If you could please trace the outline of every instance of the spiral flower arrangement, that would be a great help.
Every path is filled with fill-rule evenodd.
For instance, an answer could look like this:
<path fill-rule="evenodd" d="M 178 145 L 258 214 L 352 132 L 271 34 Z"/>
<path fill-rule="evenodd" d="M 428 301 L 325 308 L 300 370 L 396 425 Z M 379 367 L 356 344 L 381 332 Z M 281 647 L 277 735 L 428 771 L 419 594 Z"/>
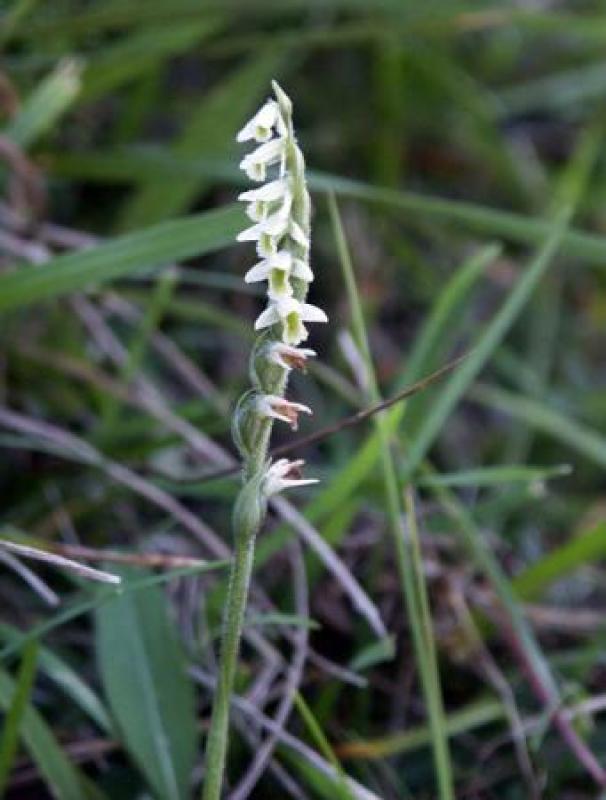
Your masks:
<path fill-rule="evenodd" d="M 309 285 L 314 277 L 310 265 L 310 200 L 305 178 L 305 162 L 295 136 L 292 119 L 292 102 L 275 80 L 272 84 L 275 97 L 268 100 L 237 135 L 237 142 L 255 141 L 258 146 L 241 160 L 240 166 L 251 181 L 264 184 L 241 193 L 238 199 L 246 203 L 246 213 L 252 224 L 237 236 L 239 242 L 255 242 L 258 260 L 244 276 L 246 283 L 267 282 L 267 305 L 254 323 L 259 335 L 253 346 L 250 361 L 250 388 L 241 397 L 234 412 L 232 432 L 243 462 L 243 484 L 235 504 L 233 517 L 234 551 L 226 601 L 218 679 L 207 747 L 203 800 L 219 800 L 227 750 L 230 699 L 235 672 L 253 562 L 255 538 L 266 516 L 268 497 L 285 489 L 318 482 L 301 476 L 302 460 L 280 459 L 272 463 L 268 455 L 273 420 L 287 423 L 296 431 L 300 413 L 311 414 L 311 408 L 285 398 L 289 373 L 294 369 L 304 369 L 315 351 L 299 346 L 308 339 L 307 322 L 328 322 L 323 310 L 306 302 Z"/>

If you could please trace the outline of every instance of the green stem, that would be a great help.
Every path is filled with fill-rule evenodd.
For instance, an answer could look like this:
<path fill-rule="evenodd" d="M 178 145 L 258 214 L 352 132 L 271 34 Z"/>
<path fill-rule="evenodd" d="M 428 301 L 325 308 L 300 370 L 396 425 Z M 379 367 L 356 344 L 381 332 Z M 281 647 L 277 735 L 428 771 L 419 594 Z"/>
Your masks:
<path fill-rule="evenodd" d="M 256 534 L 259 526 L 259 519 L 252 521 L 236 513 L 234 521 L 234 552 L 229 579 L 224 619 L 219 669 L 206 752 L 206 769 L 202 793 L 202 800 L 219 800 L 221 792 L 228 743 L 229 721 L 229 709 L 237 664 L 239 649 L 254 558 L 254 550 Z M 241 499 L 247 492 L 245 486 L 240 495 Z"/>

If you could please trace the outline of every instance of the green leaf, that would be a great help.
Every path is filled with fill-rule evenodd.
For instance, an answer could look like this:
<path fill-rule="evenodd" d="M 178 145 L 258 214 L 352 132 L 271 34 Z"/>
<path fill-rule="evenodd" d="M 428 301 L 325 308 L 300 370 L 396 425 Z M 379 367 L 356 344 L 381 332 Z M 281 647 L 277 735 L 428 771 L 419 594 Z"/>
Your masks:
<path fill-rule="evenodd" d="M 606 523 L 600 522 L 594 527 L 587 531 L 583 531 L 574 536 L 571 540 L 549 553 L 519 574 L 512 582 L 513 587 L 519 597 L 527 601 L 531 601 L 537 599 L 545 589 L 553 583 L 574 571 L 577 567 L 603 559 L 606 555 Z"/>
<path fill-rule="evenodd" d="M 187 22 L 179 25 L 165 26 L 140 31 L 120 39 L 117 43 L 105 48 L 89 63 L 83 77 L 82 98 L 88 100 L 95 98 L 135 79 L 158 64 L 174 56 L 201 44 L 219 29 L 219 19 L 209 18 Z"/>
<path fill-rule="evenodd" d="M 309 733 L 318 749 L 334 769 L 336 778 L 334 782 L 334 793 L 341 800 L 352 800 L 353 794 L 348 784 L 346 775 L 327 738 L 321 726 L 299 692 L 294 692 L 294 703 Z"/>
<path fill-rule="evenodd" d="M 28 641 L 41 638 L 50 632 L 99 607 L 112 599 L 125 593 L 130 593 L 144 590 L 151 586 L 159 585 L 179 577 L 184 577 L 226 567 L 229 562 L 225 561 L 216 561 L 212 562 L 202 562 L 193 566 L 181 567 L 130 581 L 126 584 L 122 583 L 118 589 L 115 585 L 98 588 L 92 594 L 89 586 L 71 603 L 49 618 L 35 625 L 18 637 L 12 637 L 10 642 L 0 650 L 0 661 L 4 660 L 16 653 L 21 651 Z"/>
<path fill-rule="evenodd" d="M 496 486 L 508 483 L 515 483 L 520 482 L 529 484 L 546 480 L 570 475 L 572 470 L 569 464 L 561 464 L 553 466 L 535 466 L 519 464 L 513 464 L 478 468 L 449 473 L 421 476 L 416 482 L 418 486 L 477 487 Z"/>
<path fill-rule="evenodd" d="M 312 192 L 333 192 L 339 197 L 357 200 L 397 212 L 409 218 L 432 219 L 438 222 L 455 225 L 461 229 L 500 238 L 513 243 L 536 245 L 542 243 L 551 230 L 552 222 L 549 217 L 535 217 L 456 199 L 387 188 L 332 174 L 309 170 L 307 174 L 309 187 Z M 119 150 L 97 151 L 86 153 L 55 153 L 49 157 L 49 167 L 53 174 L 106 183 L 127 183 L 153 177 L 158 183 L 179 176 L 197 175 L 199 179 L 207 177 L 239 186 L 245 182 L 233 162 L 205 157 L 187 157 L 176 154 L 169 154 L 157 148 L 127 148 Z M 566 256 L 581 259 L 603 271 L 606 258 L 606 236 L 571 228 L 565 232 L 562 239 L 561 252 Z"/>
<path fill-rule="evenodd" d="M 84 713 L 100 727 L 103 732 L 109 735 L 113 733 L 110 719 L 104 705 L 93 691 L 67 662 L 55 654 L 51 649 L 39 647 L 38 656 L 39 669 L 79 706 Z M 5 641 L 14 645 L 20 645 L 24 637 L 23 633 L 9 625 L 0 622 L 0 638 Z M 30 644 L 36 640 L 30 640 Z"/>
<path fill-rule="evenodd" d="M 52 795 L 60 800 L 83 800 L 83 791 L 80 775 L 61 749 L 52 732 L 38 712 L 29 703 L 22 716 L 20 734 L 24 744 L 40 771 Z M 6 670 L 0 668 L 0 707 L 6 711 L 11 706 L 15 693 L 15 683 Z"/>
<path fill-rule="evenodd" d="M 496 409 L 545 434 L 552 437 L 580 453 L 601 467 L 606 467 L 606 437 L 562 412 L 550 407 L 548 403 L 493 386 L 478 383 L 471 392 L 472 399 L 491 408 Z"/>
<path fill-rule="evenodd" d="M 220 209 L 157 225 L 139 232 L 123 236 L 89 250 L 60 256 L 39 267 L 30 267 L 0 276 L 0 311 L 16 309 L 43 299 L 49 299 L 73 291 L 104 284 L 118 277 L 166 264 L 172 261 L 212 252 L 233 241 L 243 222 L 242 211 L 235 206 L 227 206 Z"/>
<path fill-rule="evenodd" d="M 423 324 L 402 370 L 394 385 L 394 391 L 418 380 L 424 370 L 429 371 L 435 363 L 436 352 L 449 343 L 450 337 L 449 326 L 453 325 L 453 320 L 461 320 L 463 304 L 469 304 L 473 286 L 501 254 L 501 245 L 492 244 L 480 249 L 456 269 L 433 302 L 431 309 Z"/>
<path fill-rule="evenodd" d="M 441 390 L 435 401 L 427 411 L 421 424 L 416 430 L 408 445 L 405 471 L 409 478 L 425 457 L 449 415 L 505 336 L 521 312 L 541 278 L 546 272 L 558 250 L 572 210 L 565 207 L 552 224 L 552 229 L 544 244 L 534 256 L 494 318 L 480 335 L 475 346 L 468 357 L 460 366 Z"/>
<path fill-rule="evenodd" d="M 96 645 L 103 686 L 126 748 L 131 754 L 157 796 L 163 800 L 176 800 L 189 796 L 188 787 L 197 747 L 194 687 L 187 673 L 185 656 L 168 615 L 165 596 L 158 587 L 149 587 L 136 593 L 125 593 L 108 602 L 96 612 Z M 125 581 L 131 580 L 135 571 L 123 568 L 119 571 Z"/>
<path fill-rule="evenodd" d="M 355 655 L 348 665 L 349 669 L 356 671 L 366 670 L 384 662 L 393 660 L 396 652 L 395 639 L 392 635 L 381 639 L 377 640 L 366 646 Z"/>
<path fill-rule="evenodd" d="M 45 78 L 28 98 L 19 112 L 4 131 L 4 135 L 26 150 L 49 129 L 53 126 L 56 121 L 71 105 L 77 96 L 80 86 L 80 74 L 81 68 L 78 62 L 74 60 L 69 60 L 61 63 L 55 71 Z"/>
<path fill-rule="evenodd" d="M 340 751 L 344 759 L 382 759 L 416 750 L 431 744 L 431 732 L 428 725 L 422 725 L 408 729 L 404 732 L 397 732 L 381 738 L 361 740 L 349 742 L 341 746 Z M 498 700 L 487 699 L 479 702 L 470 704 L 448 715 L 445 722 L 447 735 L 452 738 L 458 735 L 469 732 L 502 719 L 505 715 L 504 705 Z"/>
<path fill-rule="evenodd" d="M 455 800 L 454 785 L 449 747 L 444 727 L 444 713 L 441 683 L 434 642 L 433 628 L 418 542 L 416 514 L 411 493 L 405 495 L 405 509 L 402 510 L 401 493 L 385 415 L 380 413 L 373 420 L 378 434 L 385 495 L 386 513 L 393 538 L 402 594 L 404 598 L 413 641 L 415 660 L 419 673 L 431 728 L 435 771 L 439 797 L 443 800 Z M 345 286 L 350 307 L 352 330 L 365 363 L 369 399 L 375 404 L 381 400 L 379 386 L 373 363 L 362 304 L 344 231 L 334 195 L 329 195 L 329 209 Z M 406 513 L 408 529 L 403 528 L 402 511 Z"/>
<path fill-rule="evenodd" d="M 278 612 L 267 612 L 269 613 L 248 614 L 245 621 L 246 627 L 260 627 L 283 626 L 288 626 L 300 628 L 305 628 L 309 630 L 317 630 L 322 627 L 318 622 L 311 618 L 293 614 Z"/>
<path fill-rule="evenodd" d="M 0 797 L 3 797 L 18 747 L 19 732 L 28 703 L 35 677 L 37 660 L 37 643 L 33 640 L 24 651 L 16 683 L 15 690 L 4 721 L 0 743 Z"/>

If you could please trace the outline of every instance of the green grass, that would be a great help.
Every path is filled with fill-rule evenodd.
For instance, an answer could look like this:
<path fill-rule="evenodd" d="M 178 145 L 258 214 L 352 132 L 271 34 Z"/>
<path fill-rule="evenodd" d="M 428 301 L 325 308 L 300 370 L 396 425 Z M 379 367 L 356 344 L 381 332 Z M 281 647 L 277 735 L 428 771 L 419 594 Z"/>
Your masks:
<path fill-rule="evenodd" d="M 603 763 L 606 723 L 599 707 L 606 685 L 603 675 L 606 423 L 604 336 L 606 317 L 603 124 L 605 11 L 597 0 L 555 8 L 509 3 L 261 0 L 61 2 L 10 1 L 0 11 L 2 146 L 0 224 L 0 536 L 71 556 L 126 576 L 122 589 L 91 585 L 44 564 L 0 558 L 0 795 L 94 800 L 149 795 L 179 799 L 197 795 L 211 699 L 236 473 L 208 481 L 226 463 L 216 447 L 229 449 L 230 408 L 248 382 L 247 357 L 263 293 L 241 281 L 252 262 L 250 250 L 232 245 L 245 217 L 233 201 L 244 184 L 234 135 L 278 79 L 292 96 L 313 199 L 312 302 L 328 310 L 331 324 L 311 332 L 316 364 L 290 381 L 289 396 L 314 408 L 298 435 L 307 436 L 411 385 L 460 354 L 467 355 L 453 371 L 408 400 L 316 443 L 288 451 L 322 482 L 290 496 L 317 538 L 335 551 L 350 580 L 337 577 L 306 547 L 305 574 L 293 578 L 290 542 L 296 531 L 273 513 L 258 542 L 253 590 L 237 677 L 238 702 L 258 716 L 234 715 L 228 767 L 231 788 L 238 785 L 266 735 L 277 736 L 270 763 L 250 797 L 369 800 L 475 797 L 525 798 L 543 781 L 545 798 L 596 797 L 587 754 Z M 270 725 L 288 683 L 296 706 L 283 731 Z M 509 721 L 521 718 L 532 769 L 519 762 Z M 80 764 L 73 755 L 100 739 L 115 742 L 100 758 Z M 552 721 L 555 706 L 575 719 L 567 747 Z M 303 670 L 292 679 L 302 631 L 310 637 Z M 310 613 L 298 614 L 295 589 L 307 581 Z M 481 640 L 470 638 L 468 620 L 473 619 Z"/>

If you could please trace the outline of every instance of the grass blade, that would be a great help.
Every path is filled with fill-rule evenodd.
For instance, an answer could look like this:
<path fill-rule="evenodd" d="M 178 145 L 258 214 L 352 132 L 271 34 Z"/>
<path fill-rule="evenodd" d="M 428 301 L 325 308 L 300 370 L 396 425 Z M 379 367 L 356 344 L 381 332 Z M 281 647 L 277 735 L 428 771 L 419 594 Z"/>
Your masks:
<path fill-rule="evenodd" d="M 571 418 L 566 414 L 551 408 L 544 402 L 532 399 L 504 389 L 482 384 L 475 386 L 471 392 L 472 399 L 488 407 L 504 413 L 548 435 L 570 447 L 602 467 L 606 467 L 606 437 Z"/>
<path fill-rule="evenodd" d="M 40 267 L 24 269 L 0 276 L 0 312 L 24 307 L 38 301 L 57 297 L 69 292 L 98 286 L 120 277 L 167 264 L 173 261 L 214 251 L 232 242 L 242 225 L 242 211 L 235 206 L 228 206 L 218 210 L 206 212 L 186 218 L 160 224 L 139 232 L 123 236 L 89 250 L 56 257 Z"/>
<path fill-rule="evenodd" d="M 12 767 L 17 751 L 19 734 L 24 714 L 27 707 L 34 682 L 36 672 L 38 647 L 37 642 L 33 641 L 28 644 L 24 651 L 15 685 L 14 695 L 9 706 L 4 720 L 2 732 L 0 739 L 0 797 L 4 797 L 5 792 Z"/>
<path fill-rule="evenodd" d="M 382 412 L 373 418 L 378 435 L 389 522 L 395 546 L 402 591 L 407 606 L 409 623 L 412 630 L 416 656 L 429 715 L 435 765 L 440 797 L 444 800 L 454 800 L 455 794 L 447 738 L 445 731 L 441 689 L 422 569 L 419 558 L 414 558 L 414 544 L 409 545 L 401 524 L 402 512 L 396 468 L 390 446 L 390 439 L 384 416 Z M 334 195 L 329 195 L 329 205 L 332 223 L 352 315 L 354 333 L 365 363 L 370 399 L 374 403 L 380 402 L 381 398 L 373 367 L 361 302 L 357 288 L 352 264 Z M 410 530 L 416 530 L 416 521 L 411 501 L 407 500 L 407 510 Z"/>
<path fill-rule="evenodd" d="M 110 718 L 104 705 L 95 693 L 66 661 L 55 654 L 51 649 L 39 646 L 38 653 L 38 662 L 40 671 L 44 672 L 47 677 L 63 690 L 66 695 L 105 733 L 109 735 L 113 733 Z M 5 623 L 0 623 L 0 636 L 5 642 L 19 645 L 22 643 L 23 633 Z M 35 643 L 35 639 L 30 639 L 28 644 L 24 649 Z"/>
<path fill-rule="evenodd" d="M 76 98 L 80 88 L 80 77 L 81 67 L 76 60 L 68 60 L 61 63 L 57 69 L 41 82 L 27 100 L 19 112 L 4 130 L 4 134 L 23 149 L 27 149 L 52 127 L 55 123 L 68 109 Z"/>
<path fill-rule="evenodd" d="M 82 777 L 66 756 L 49 728 L 41 716 L 31 705 L 27 704 L 21 719 L 20 735 L 25 746 L 42 774 L 51 794 L 61 800 L 83 800 Z M 0 668 L 0 707 L 9 710 L 15 696 L 16 685 L 6 670 Z"/>
<path fill-rule="evenodd" d="M 295 692 L 294 697 L 294 703 L 317 747 L 327 760 L 333 767 L 337 776 L 337 780 L 335 788 L 340 800 L 353 800 L 353 796 L 349 790 L 345 773 L 342 768 L 320 725 L 313 715 L 313 713 L 299 692 Z"/>
<path fill-rule="evenodd" d="M 522 275 L 495 317 L 478 339 L 477 343 L 468 357 L 450 379 L 426 414 L 419 429 L 411 440 L 407 449 L 406 472 L 409 477 L 418 466 L 429 450 L 447 418 L 515 321 L 557 252 L 572 211 L 571 207 L 564 207 L 552 225 L 551 233 Z"/>
<path fill-rule="evenodd" d="M 606 523 L 601 522 L 588 531 L 581 531 L 560 547 L 554 550 L 523 571 L 511 582 L 516 593 L 524 600 L 532 600 L 538 598 L 546 588 L 556 581 L 568 575 L 581 565 L 593 562 L 603 558 L 606 554 Z"/>
<path fill-rule="evenodd" d="M 48 619 L 34 626 L 30 630 L 11 641 L 0 650 L 0 661 L 4 660 L 21 650 L 29 641 L 39 638 L 84 614 L 96 609 L 106 602 L 120 595 L 145 589 L 156 584 L 167 582 L 176 578 L 199 574 L 211 570 L 224 568 L 228 562 L 208 562 L 192 567 L 188 567 L 170 570 L 160 574 L 132 580 L 120 588 L 106 587 L 91 594 L 89 591 L 84 592 L 84 597 L 79 597 L 68 606 Z"/>

